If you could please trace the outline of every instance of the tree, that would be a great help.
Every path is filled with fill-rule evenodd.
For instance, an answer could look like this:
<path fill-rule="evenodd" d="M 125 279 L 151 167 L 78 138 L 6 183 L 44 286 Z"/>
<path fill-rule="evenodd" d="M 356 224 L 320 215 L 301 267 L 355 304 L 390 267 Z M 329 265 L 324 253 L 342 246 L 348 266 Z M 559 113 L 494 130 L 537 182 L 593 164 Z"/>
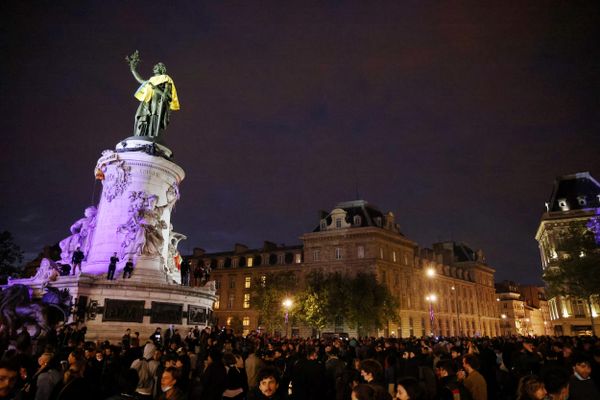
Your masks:
<path fill-rule="evenodd" d="M 253 308 L 258 311 L 261 324 L 269 332 L 282 328 L 285 321 L 284 313 L 282 303 L 285 297 L 290 295 L 296 291 L 297 282 L 295 274 L 289 270 L 288 272 L 272 273 L 256 278 L 253 283 L 251 290 L 251 300 Z"/>
<path fill-rule="evenodd" d="M 543 277 L 548 286 L 548 291 L 551 296 L 567 296 L 586 300 L 589 310 L 592 328 L 592 334 L 595 335 L 594 320 L 592 309 L 593 297 L 600 295 L 600 248 L 596 240 L 599 236 L 589 229 L 581 228 L 570 228 L 565 234 L 556 249 L 557 255 L 556 259 L 547 267 Z"/>
<path fill-rule="evenodd" d="M 387 286 L 378 282 L 375 275 L 371 273 L 359 273 L 349 281 L 349 292 L 347 297 L 348 307 L 348 322 L 357 329 L 359 335 L 368 333 L 385 326 L 388 320 L 396 320 L 398 305 L 397 301 L 391 294 Z"/>
<path fill-rule="evenodd" d="M 19 265 L 23 259 L 23 252 L 17 244 L 15 244 L 12 234 L 7 231 L 0 232 L 0 284 L 5 284 L 8 278 L 17 276 L 20 270 Z"/>

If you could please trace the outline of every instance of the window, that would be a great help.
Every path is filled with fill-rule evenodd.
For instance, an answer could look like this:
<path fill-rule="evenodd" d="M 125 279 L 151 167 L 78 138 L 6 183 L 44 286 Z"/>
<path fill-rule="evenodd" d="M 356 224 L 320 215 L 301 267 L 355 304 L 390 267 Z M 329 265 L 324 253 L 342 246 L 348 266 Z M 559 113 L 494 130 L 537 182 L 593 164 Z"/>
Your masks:
<path fill-rule="evenodd" d="M 327 226 L 327 223 L 325 219 L 323 219 L 320 224 L 321 230 L 326 230 Z"/>
<path fill-rule="evenodd" d="M 566 199 L 559 199 L 558 202 L 559 206 L 562 211 L 568 211 L 569 209 L 569 207 Z"/>
<path fill-rule="evenodd" d="M 362 259 L 363 258 L 365 257 L 365 253 L 364 246 L 358 246 L 357 249 L 357 257 Z"/>
<path fill-rule="evenodd" d="M 362 220 L 361 216 L 357 215 L 355 215 L 353 219 L 354 225 L 356 226 L 360 226 L 362 224 Z"/>
<path fill-rule="evenodd" d="M 243 317 L 243 318 L 242 322 L 243 326 L 249 326 L 250 324 L 250 318 L 248 317 Z"/>
<path fill-rule="evenodd" d="M 317 249 L 313 251 L 313 261 L 319 261 L 320 259 L 320 251 L 321 250 Z"/>
<path fill-rule="evenodd" d="M 405 265 L 409 265 L 409 259 L 408 254 L 404 253 L 404 263 Z"/>
<path fill-rule="evenodd" d="M 217 294 L 213 307 L 216 310 L 218 310 L 220 306 L 219 296 Z"/>
<path fill-rule="evenodd" d="M 336 218 L 335 223 L 336 224 L 336 228 L 341 228 L 342 226 L 342 221 L 341 217 L 337 217 L 339 218 Z"/>
<path fill-rule="evenodd" d="M 342 249 L 340 247 L 336 247 L 338 248 L 335 248 L 335 259 L 339 260 L 342 259 Z"/>
<path fill-rule="evenodd" d="M 228 302 L 227 307 L 228 309 L 232 309 L 234 305 L 235 300 L 235 296 L 234 294 L 230 294 L 228 298 Z"/>
<path fill-rule="evenodd" d="M 585 196 L 581 195 L 583 196 L 578 196 L 577 199 L 579 205 L 581 206 L 585 206 L 587 202 L 586 201 L 586 196 Z"/>
<path fill-rule="evenodd" d="M 244 287 L 247 289 L 251 288 L 251 278 L 250 276 L 246 276 L 245 279 Z"/>
<path fill-rule="evenodd" d="M 297 253 L 296 255 L 295 253 L 295 263 L 298 264 L 302 262 L 302 255 L 301 253 Z"/>
<path fill-rule="evenodd" d="M 264 287 L 266 286 L 266 275 L 262 275 L 261 278 L 261 286 Z"/>
<path fill-rule="evenodd" d="M 392 258 L 393 262 L 397 262 L 397 258 L 396 253 L 394 250 L 392 253 Z"/>
<path fill-rule="evenodd" d="M 243 295 L 245 296 L 244 297 L 243 308 L 250 308 L 250 295 L 251 294 L 247 293 Z"/>
<path fill-rule="evenodd" d="M 248 257 L 246 263 L 247 261 L 247 267 L 252 267 L 253 265 L 253 257 Z"/>
<path fill-rule="evenodd" d="M 229 287 L 230 289 L 234 289 L 235 287 L 235 279 L 234 277 L 230 277 L 229 280 Z"/>
<path fill-rule="evenodd" d="M 383 259 L 384 257 L 384 252 L 383 248 L 378 249 L 380 250 L 380 259 Z"/>
<path fill-rule="evenodd" d="M 280 264 L 280 265 L 284 264 L 285 260 L 284 254 L 278 254 L 278 264 Z"/>
<path fill-rule="evenodd" d="M 220 279 L 216 279 L 215 282 L 215 287 L 217 290 L 220 289 L 221 285 L 221 283 Z"/>
<path fill-rule="evenodd" d="M 226 325 L 229 326 L 230 326 L 232 321 L 233 317 L 230 316 L 226 318 Z"/>

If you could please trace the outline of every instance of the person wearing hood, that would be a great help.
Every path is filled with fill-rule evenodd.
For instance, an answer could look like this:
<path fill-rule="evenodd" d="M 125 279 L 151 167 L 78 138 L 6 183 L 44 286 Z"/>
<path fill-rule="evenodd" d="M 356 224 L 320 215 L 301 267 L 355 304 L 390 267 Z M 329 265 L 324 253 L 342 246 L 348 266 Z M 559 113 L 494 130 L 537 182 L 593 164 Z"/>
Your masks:
<path fill-rule="evenodd" d="M 151 400 L 157 371 L 160 364 L 157 360 L 154 359 L 154 355 L 156 348 L 154 344 L 149 342 L 145 346 L 143 352 L 143 357 L 134 361 L 131 365 L 131 368 L 137 371 L 139 377 L 139 381 L 135 392 L 138 394 L 140 399 Z"/>

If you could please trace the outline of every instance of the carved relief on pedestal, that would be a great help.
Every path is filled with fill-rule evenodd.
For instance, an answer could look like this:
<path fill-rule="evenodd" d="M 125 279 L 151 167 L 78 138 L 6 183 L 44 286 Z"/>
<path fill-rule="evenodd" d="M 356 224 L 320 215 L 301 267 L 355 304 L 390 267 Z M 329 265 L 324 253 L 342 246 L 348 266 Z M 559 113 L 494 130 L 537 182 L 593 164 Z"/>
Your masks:
<path fill-rule="evenodd" d="M 111 150 L 106 150 L 102 153 L 102 157 L 99 159 L 95 169 L 95 175 L 97 179 L 102 180 L 103 186 L 103 195 L 106 200 L 110 202 L 124 193 L 131 181 L 131 166 L 127 165 L 124 160 L 119 160 L 117 153 Z M 108 165 L 114 165 L 114 172 L 108 173 L 107 175 Z"/>
<path fill-rule="evenodd" d="M 158 199 L 158 195 L 151 195 L 143 191 L 132 191 L 129 195 L 130 205 L 128 211 L 128 220 L 117 228 L 117 233 L 120 237 L 121 243 L 121 257 L 123 258 L 127 255 L 136 255 L 157 256 L 162 255 L 162 250 L 164 246 L 163 230 L 168 227 L 164 219 L 164 214 L 167 209 L 170 211 L 179 197 L 178 186 L 174 184 L 168 188 L 166 194 L 167 202 L 161 206 L 157 205 Z"/>

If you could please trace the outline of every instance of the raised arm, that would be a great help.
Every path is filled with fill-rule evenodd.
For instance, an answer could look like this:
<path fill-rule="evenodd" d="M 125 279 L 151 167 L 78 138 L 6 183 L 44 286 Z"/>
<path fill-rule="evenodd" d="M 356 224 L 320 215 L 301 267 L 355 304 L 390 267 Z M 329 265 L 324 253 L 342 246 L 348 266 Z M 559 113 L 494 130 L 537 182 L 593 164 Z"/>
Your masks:
<path fill-rule="evenodd" d="M 128 64 L 129 64 L 132 74 L 137 81 L 141 84 L 145 82 L 145 81 L 139 74 L 136 70 L 136 68 L 140 61 L 139 53 L 137 50 L 130 56 L 126 56 L 125 59 Z"/>

